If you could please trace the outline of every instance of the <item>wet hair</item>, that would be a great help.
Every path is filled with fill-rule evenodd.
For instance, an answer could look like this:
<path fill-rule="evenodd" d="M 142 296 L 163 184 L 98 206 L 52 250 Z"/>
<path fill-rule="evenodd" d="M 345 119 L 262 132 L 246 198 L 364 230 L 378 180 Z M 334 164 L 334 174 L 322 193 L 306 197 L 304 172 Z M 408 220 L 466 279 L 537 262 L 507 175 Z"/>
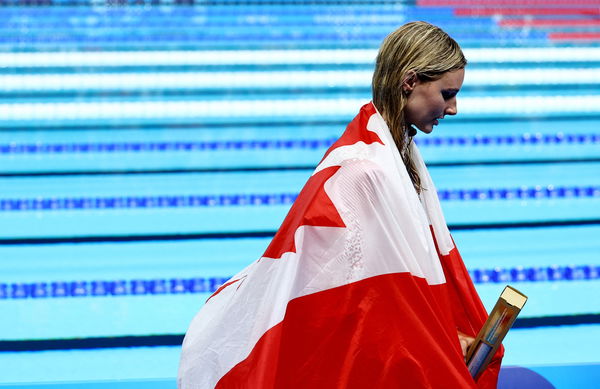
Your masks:
<path fill-rule="evenodd" d="M 403 90 L 403 82 L 413 74 L 422 82 L 434 81 L 440 79 L 447 72 L 463 69 L 467 62 L 457 42 L 440 28 L 425 22 L 411 22 L 400 27 L 385 38 L 378 53 L 372 84 L 373 103 L 384 118 L 401 155 L 415 189 L 419 192 L 423 189 L 415 166 L 412 160 L 408 147 L 415 131 L 405 122 L 404 111 L 408 96 Z"/>

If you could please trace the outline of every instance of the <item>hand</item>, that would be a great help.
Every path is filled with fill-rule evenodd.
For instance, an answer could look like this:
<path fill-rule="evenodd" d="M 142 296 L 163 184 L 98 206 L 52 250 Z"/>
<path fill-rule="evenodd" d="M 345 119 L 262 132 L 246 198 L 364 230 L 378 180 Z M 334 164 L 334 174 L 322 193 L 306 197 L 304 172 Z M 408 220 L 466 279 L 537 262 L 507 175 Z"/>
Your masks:
<path fill-rule="evenodd" d="M 473 343 L 475 340 L 475 338 L 467 335 L 459 331 L 458 332 L 458 336 L 463 356 L 464 357 L 466 358 L 467 353 L 468 349 Z"/>

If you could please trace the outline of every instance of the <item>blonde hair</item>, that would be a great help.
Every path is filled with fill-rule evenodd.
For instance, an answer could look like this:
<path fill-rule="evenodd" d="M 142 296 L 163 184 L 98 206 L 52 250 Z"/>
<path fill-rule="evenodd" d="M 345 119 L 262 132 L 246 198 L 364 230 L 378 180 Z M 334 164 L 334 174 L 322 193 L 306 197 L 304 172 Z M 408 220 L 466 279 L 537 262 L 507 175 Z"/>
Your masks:
<path fill-rule="evenodd" d="M 404 110 L 407 100 L 407 96 L 403 91 L 402 85 L 405 79 L 414 73 L 421 82 L 434 81 L 441 78 L 446 72 L 462 69 L 466 66 L 467 62 L 457 42 L 440 28 L 425 22 L 412 22 L 404 25 L 386 37 L 382 44 L 377 57 L 372 83 L 373 103 L 384 118 L 396 143 L 415 189 L 420 193 L 422 189 L 420 179 L 410 154 L 408 147 L 413 134 L 409 135 L 409 129 L 404 117 Z"/>

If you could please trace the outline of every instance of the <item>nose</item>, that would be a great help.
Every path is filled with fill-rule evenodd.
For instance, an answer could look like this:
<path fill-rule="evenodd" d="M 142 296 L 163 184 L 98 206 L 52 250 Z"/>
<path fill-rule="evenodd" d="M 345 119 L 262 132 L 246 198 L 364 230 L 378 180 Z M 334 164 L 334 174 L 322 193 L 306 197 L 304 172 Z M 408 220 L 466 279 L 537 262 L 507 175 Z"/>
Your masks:
<path fill-rule="evenodd" d="M 453 97 L 453 98 L 447 101 L 447 105 L 444 112 L 446 116 L 447 115 L 456 115 L 457 113 L 457 102 L 456 97 Z"/>

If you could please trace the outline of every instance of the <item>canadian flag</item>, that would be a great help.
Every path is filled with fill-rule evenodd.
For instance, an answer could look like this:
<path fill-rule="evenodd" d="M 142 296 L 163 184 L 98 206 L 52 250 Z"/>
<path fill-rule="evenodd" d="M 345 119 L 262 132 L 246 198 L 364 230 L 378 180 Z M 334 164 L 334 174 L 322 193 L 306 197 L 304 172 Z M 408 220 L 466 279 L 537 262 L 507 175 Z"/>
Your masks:
<path fill-rule="evenodd" d="M 501 360 L 501 351 L 476 384 L 469 374 L 460 347 L 457 331 L 474 336 L 488 318 L 445 223 L 435 188 L 415 144 L 410 146 L 424 189 L 420 195 L 415 191 L 387 126 L 373 104 L 364 106 L 337 142 L 331 146 L 300 194 L 273 240 L 262 257 L 236 275 L 215 292 L 192 321 L 183 343 L 178 380 L 180 389 L 214 388 L 495 388 Z"/>

